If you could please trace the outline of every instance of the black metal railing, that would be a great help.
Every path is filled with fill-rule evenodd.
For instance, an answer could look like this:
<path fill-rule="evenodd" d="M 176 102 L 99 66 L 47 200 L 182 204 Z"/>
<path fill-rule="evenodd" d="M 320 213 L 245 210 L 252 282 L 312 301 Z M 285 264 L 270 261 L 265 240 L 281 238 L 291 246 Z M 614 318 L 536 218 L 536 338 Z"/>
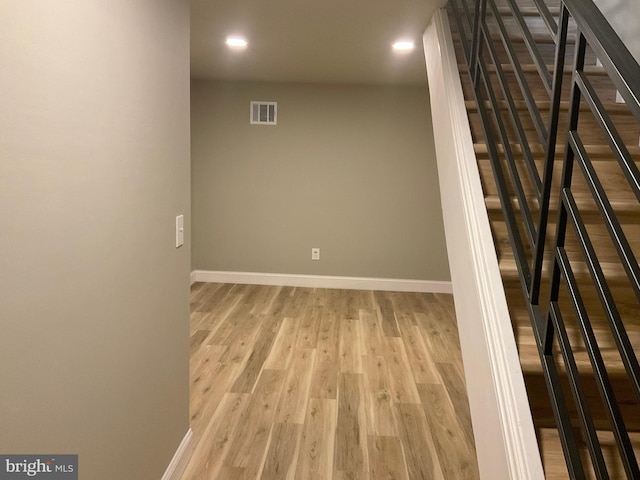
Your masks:
<path fill-rule="evenodd" d="M 470 79 L 467 94 L 475 100 L 477 140 L 484 140 L 522 291 L 525 298 L 554 417 L 571 478 L 640 478 L 640 471 L 629 432 L 640 431 L 640 368 L 636 353 L 640 345 L 640 267 L 638 263 L 640 228 L 640 174 L 636 161 L 640 131 L 640 66 L 591 0 L 563 0 L 551 6 L 540 0 L 449 0 L 449 11 Z M 605 461 L 601 434 L 604 429 L 613 436 L 617 459 Z M 592 412 L 602 410 L 605 423 Z"/>

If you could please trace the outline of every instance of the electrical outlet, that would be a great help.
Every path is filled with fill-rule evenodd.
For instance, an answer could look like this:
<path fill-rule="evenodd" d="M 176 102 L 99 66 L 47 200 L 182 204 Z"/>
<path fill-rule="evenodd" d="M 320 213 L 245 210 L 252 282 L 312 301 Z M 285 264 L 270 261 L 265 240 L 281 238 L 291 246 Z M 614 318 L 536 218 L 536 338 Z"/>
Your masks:
<path fill-rule="evenodd" d="M 312 248 L 312 252 L 311 259 L 315 261 L 318 260 L 320 260 L 320 248 Z"/>

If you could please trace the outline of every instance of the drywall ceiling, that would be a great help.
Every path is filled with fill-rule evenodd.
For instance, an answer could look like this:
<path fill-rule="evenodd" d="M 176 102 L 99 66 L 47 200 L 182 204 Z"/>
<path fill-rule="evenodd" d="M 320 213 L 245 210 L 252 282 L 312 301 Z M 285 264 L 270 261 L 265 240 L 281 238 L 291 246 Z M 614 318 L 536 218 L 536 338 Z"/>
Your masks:
<path fill-rule="evenodd" d="M 228 80 L 376 84 L 425 84 L 426 78 L 422 45 L 422 35 L 435 9 L 445 4 L 445 0 L 191 0 L 191 77 Z M 231 50 L 224 44 L 228 35 L 244 35 L 250 43 L 244 51 Z M 395 40 L 409 38 L 415 41 L 416 48 L 410 53 L 399 54 L 392 51 L 391 45 Z"/>

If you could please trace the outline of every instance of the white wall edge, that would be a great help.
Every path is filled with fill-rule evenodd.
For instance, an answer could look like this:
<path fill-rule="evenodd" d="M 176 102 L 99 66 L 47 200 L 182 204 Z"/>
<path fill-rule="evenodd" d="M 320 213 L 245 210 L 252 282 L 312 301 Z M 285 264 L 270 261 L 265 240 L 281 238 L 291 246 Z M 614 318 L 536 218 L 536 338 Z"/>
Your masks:
<path fill-rule="evenodd" d="M 197 281 L 196 278 L 196 271 L 191 271 L 190 274 L 190 285 L 192 285 Z"/>
<path fill-rule="evenodd" d="M 193 433 L 190 427 L 178 447 L 161 480 L 180 480 L 189 461 L 194 450 L 193 439 Z"/>
<path fill-rule="evenodd" d="M 515 341 L 484 200 L 449 24 L 446 11 L 441 9 L 435 13 L 423 38 L 430 93 L 443 212 L 454 296 L 477 453 L 481 478 L 543 479 L 544 475 Z"/>
<path fill-rule="evenodd" d="M 442 293 L 453 293 L 451 282 L 445 281 L 433 281 L 398 279 L 311 275 L 289 274 L 280 274 L 248 272 L 214 271 L 195 270 L 192 274 L 192 278 L 195 278 L 197 282 L 222 283 L 230 283 L 319 288 L 351 289 L 358 290 L 375 290 L 409 292 Z"/>

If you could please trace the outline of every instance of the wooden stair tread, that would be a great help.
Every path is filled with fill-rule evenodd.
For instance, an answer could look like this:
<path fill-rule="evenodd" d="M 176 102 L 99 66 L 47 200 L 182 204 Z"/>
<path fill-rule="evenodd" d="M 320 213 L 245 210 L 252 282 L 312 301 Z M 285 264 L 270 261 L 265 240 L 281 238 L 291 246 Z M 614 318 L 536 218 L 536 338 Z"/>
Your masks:
<path fill-rule="evenodd" d="M 622 265 L 617 263 L 607 262 L 600 262 L 600 265 L 610 285 L 625 284 L 628 282 L 628 278 Z M 503 279 L 512 280 L 518 277 L 518 272 L 514 256 L 503 253 L 498 263 Z M 579 282 L 590 276 L 588 269 L 586 264 L 580 265 L 572 264 L 574 274 Z M 542 275 L 550 273 L 548 271 Z"/>
<path fill-rule="evenodd" d="M 589 65 L 584 67 L 583 71 L 590 76 L 607 76 L 608 74 L 603 66 Z M 524 64 L 520 66 L 524 73 L 538 74 L 538 70 L 536 64 Z M 506 73 L 513 73 L 514 71 L 513 65 L 509 63 L 502 63 L 501 66 L 502 70 Z M 458 64 L 458 70 L 461 72 L 468 73 L 468 64 Z M 563 72 L 567 75 L 573 75 L 573 68 L 570 66 L 565 66 Z M 495 65 L 491 64 L 492 65 L 487 65 L 487 69 L 490 73 L 494 73 L 496 69 Z M 551 73 L 554 67 L 552 64 L 547 64 L 545 68 Z"/>
<path fill-rule="evenodd" d="M 624 115 L 632 115 L 625 103 L 608 103 L 604 105 L 606 110 L 609 114 Z M 537 107 L 541 111 L 549 111 L 551 107 L 551 101 L 547 100 L 539 100 L 535 102 Z M 468 112 L 477 112 L 477 107 L 476 102 L 472 100 L 465 101 L 465 106 Z M 527 106 L 525 101 L 517 100 L 513 103 L 518 110 L 526 110 Z M 561 111 L 568 111 L 570 106 L 570 101 L 561 101 L 560 104 Z M 498 103 L 500 109 L 507 109 L 508 107 L 506 102 L 501 99 Z M 582 102 L 580 106 L 580 111 L 590 111 L 589 106 Z M 486 108 L 490 110 L 492 109 L 490 102 L 486 101 L 485 104 Z"/>
<path fill-rule="evenodd" d="M 531 36 L 535 44 L 540 45 L 555 45 L 556 39 L 547 31 L 542 32 L 531 32 Z M 524 44 L 526 40 L 519 29 L 510 31 L 510 39 L 513 44 Z M 500 34 L 496 32 L 490 32 L 491 40 L 497 44 L 502 42 L 502 38 Z M 572 45 L 576 43 L 576 37 L 575 33 L 569 33 L 567 36 L 567 45 Z M 460 41 L 454 38 L 454 45 Z M 507 30 L 509 30 L 509 26 L 506 26 Z"/>
<path fill-rule="evenodd" d="M 545 480 L 566 480 L 569 476 L 565 462 L 558 433 L 555 426 L 538 429 L 538 438 L 545 471 Z M 603 448 L 603 453 L 608 469 L 612 472 L 619 472 L 621 476 L 611 477 L 612 478 L 622 478 L 624 470 L 617 452 L 615 441 L 611 432 L 597 431 L 598 438 Z M 638 456 L 640 453 L 640 434 L 631 431 L 630 436 L 632 445 Z M 584 466 L 590 465 L 589 455 L 586 445 L 580 444 L 580 455 Z M 587 480 L 594 480 L 597 478 L 593 472 L 588 470 L 585 472 Z M 576 437 L 580 439 L 580 433 L 576 430 Z"/>
<path fill-rule="evenodd" d="M 640 433 L 640 413 L 636 407 L 636 399 L 634 391 L 630 383 L 621 378 L 612 378 L 612 386 L 623 416 L 626 422 L 629 431 Z M 595 429 L 604 431 L 611 430 L 610 422 L 602 401 L 595 377 L 581 376 L 583 391 L 589 402 L 590 409 L 593 416 Z M 531 398 L 531 408 L 535 418 L 536 427 L 553 427 L 555 422 L 550 404 L 539 397 Z M 542 375 L 536 372 L 525 374 L 525 383 L 530 391 L 546 390 L 546 385 Z M 572 423 L 575 427 L 579 427 L 580 421 L 571 396 L 567 389 L 567 401 Z"/>
<path fill-rule="evenodd" d="M 533 6 L 528 7 L 526 6 L 520 6 L 519 9 L 522 16 L 527 17 L 540 17 L 540 12 L 537 7 Z M 512 15 L 512 10 L 508 7 L 498 6 L 498 13 L 503 16 Z M 555 6 L 548 6 L 549 11 L 556 20 L 557 21 L 560 14 L 560 9 Z"/>
<path fill-rule="evenodd" d="M 555 419 L 550 408 L 545 409 L 538 409 L 535 413 L 535 428 L 555 428 Z M 611 433 L 611 425 L 604 412 L 598 412 L 598 416 L 594 419 L 594 426 L 598 434 Z M 627 423 L 627 428 L 630 434 L 635 434 L 639 442 L 640 440 L 640 422 L 632 412 L 626 416 L 632 416 L 634 417 L 632 421 Z M 577 414 L 571 418 L 572 426 L 577 429 L 580 429 L 580 422 Z M 621 409 L 630 411 L 630 408 L 625 409 Z"/>
<path fill-rule="evenodd" d="M 610 202 L 620 222 L 624 224 L 640 223 L 639 208 L 638 202 L 612 200 Z M 585 196 L 574 196 L 576 202 L 585 222 L 599 221 L 600 217 L 599 211 L 591 201 Z M 501 202 L 497 195 L 487 195 L 485 198 L 485 204 L 489 213 L 493 214 L 502 212 Z M 533 213 L 537 213 L 539 208 L 537 199 L 534 197 L 529 197 L 529 206 Z M 511 196 L 512 204 L 517 212 L 519 210 L 519 203 L 517 197 Z M 557 205 L 552 205 L 550 211 L 554 216 L 557 212 Z"/>
<path fill-rule="evenodd" d="M 535 343 L 530 345 L 519 345 L 520 363 L 524 374 L 537 374 L 543 372 Z M 611 378 L 626 378 L 626 371 L 617 351 L 613 349 L 602 349 L 601 354 L 607 365 L 607 372 Z M 587 352 L 583 351 L 574 352 L 574 355 L 577 367 L 582 374 L 581 377 L 587 377 L 587 372 L 591 372 L 589 376 L 593 376 L 591 364 Z M 559 373 L 566 376 L 566 372 L 561 354 L 557 352 L 556 357 Z"/>
<path fill-rule="evenodd" d="M 519 9 L 521 14 L 526 17 L 539 17 L 540 13 L 537 7 L 524 7 L 520 6 Z M 557 7 L 548 7 L 549 10 L 552 16 L 556 17 L 556 21 L 557 21 L 561 10 Z M 498 12 L 502 15 L 511 15 L 511 9 L 508 7 L 498 7 Z"/>
<path fill-rule="evenodd" d="M 610 323 L 603 310 L 600 298 L 595 294 L 582 297 L 589 316 L 589 321 L 597 336 L 602 342 L 602 348 L 617 348 L 612 333 Z M 619 300 L 618 304 L 626 332 L 632 345 L 636 348 L 640 348 L 640 318 L 635 314 L 637 309 L 637 298 L 634 291 L 629 288 L 619 295 Z M 519 304 L 510 303 L 509 309 L 518 344 L 529 345 L 534 344 L 532 327 L 528 309 L 522 300 Z M 512 282 L 504 286 L 506 293 L 511 297 L 518 294 L 522 296 L 521 285 Z M 567 317 L 565 324 L 568 332 L 576 332 L 580 335 L 573 317 Z M 567 292 L 562 291 L 560 297 L 560 303 L 565 304 L 569 301 Z M 544 308 L 542 314 L 547 314 Z M 545 293 L 541 297 L 546 298 Z"/>
<path fill-rule="evenodd" d="M 602 158 L 613 159 L 613 154 L 611 148 L 607 145 L 598 144 L 596 145 L 585 145 L 585 149 L 591 158 Z M 474 143 L 474 150 L 477 155 L 488 156 L 488 146 L 484 143 Z M 533 144 L 529 146 L 532 154 L 536 156 L 545 154 L 544 148 L 539 144 Z M 634 158 L 640 158 L 640 146 L 631 146 L 626 148 L 628 148 L 630 155 Z M 522 148 L 518 143 L 510 146 L 515 153 L 522 154 Z M 564 151 L 564 144 L 558 144 L 555 152 L 560 152 Z M 504 153 L 504 149 L 502 145 L 497 145 L 499 153 Z"/>

